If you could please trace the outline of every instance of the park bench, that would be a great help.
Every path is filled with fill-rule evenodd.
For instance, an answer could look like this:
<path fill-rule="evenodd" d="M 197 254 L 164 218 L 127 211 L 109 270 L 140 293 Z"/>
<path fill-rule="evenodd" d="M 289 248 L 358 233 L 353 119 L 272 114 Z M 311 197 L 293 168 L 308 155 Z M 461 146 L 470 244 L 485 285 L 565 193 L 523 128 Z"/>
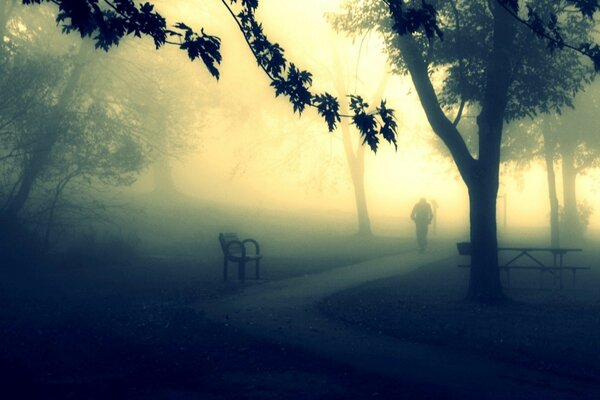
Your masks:
<path fill-rule="evenodd" d="M 238 279 L 243 282 L 245 281 L 245 267 L 247 262 L 255 262 L 255 276 L 258 280 L 260 276 L 260 260 L 262 256 L 260 253 L 260 247 L 257 241 L 251 238 L 242 240 L 241 241 L 236 233 L 219 233 L 219 240 L 224 258 L 224 266 L 223 277 L 226 282 L 228 278 L 228 263 L 233 262 L 238 264 Z M 250 251 L 248 244 L 252 245 L 253 249 Z"/>
<path fill-rule="evenodd" d="M 507 286 L 510 287 L 510 282 L 511 270 L 536 270 L 540 272 L 539 279 L 540 290 L 543 286 L 543 278 L 545 274 L 550 274 L 553 278 L 554 285 L 558 285 L 561 290 L 563 287 L 563 271 L 570 271 L 572 274 L 572 284 L 575 285 L 577 271 L 590 269 L 590 267 L 580 266 L 564 265 L 564 257 L 569 253 L 583 251 L 579 248 L 567 248 L 551 247 L 547 248 L 539 247 L 499 247 L 497 252 L 506 252 L 513 253 L 513 257 L 506 262 L 499 263 L 500 270 L 506 272 Z M 457 249 L 460 255 L 471 255 L 471 247 L 469 242 L 458 242 Z M 551 263 L 543 261 L 538 253 L 552 254 L 552 259 Z M 517 262 L 528 260 L 528 264 L 520 264 Z M 459 265 L 459 267 L 470 268 L 470 265 Z"/>

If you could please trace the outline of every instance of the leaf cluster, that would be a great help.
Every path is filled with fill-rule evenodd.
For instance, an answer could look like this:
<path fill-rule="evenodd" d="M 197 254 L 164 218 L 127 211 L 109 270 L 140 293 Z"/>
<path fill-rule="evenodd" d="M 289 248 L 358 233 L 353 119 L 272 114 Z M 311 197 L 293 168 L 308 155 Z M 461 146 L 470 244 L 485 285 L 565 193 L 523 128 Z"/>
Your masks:
<path fill-rule="evenodd" d="M 593 21 L 595 12 L 600 11 L 600 2 L 597 0 L 567 0 L 555 2 L 555 8 L 550 12 L 548 12 L 548 5 L 546 1 L 533 2 L 524 5 L 527 10 L 526 18 L 519 15 L 520 7 L 519 2 L 515 0 L 497 0 L 505 9 L 511 13 L 514 18 L 525 25 L 537 36 L 541 39 L 545 40 L 548 49 L 552 51 L 558 49 L 569 48 L 585 55 L 591 59 L 594 65 L 596 72 L 600 72 L 600 47 L 591 41 L 585 40 L 572 42 L 567 39 L 559 22 L 559 12 L 574 11 L 590 21 Z"/>
<path fill-rule="evenodd" d="M 422 0 L 420 6 L 414 6 L 406 5 L 401 1 L 394 1 L 384 0 L 387 6 L 391 17 L 393 21 L 392 29 L 400 35 L 411 34 L 422 31 L 428 39 L 432 39 L 436 36 L 443 40 L 443 34 L 438 22 L 438 14 L 436 8 L 425 0 Z"/>
<path fill-rule="evenodd" d="M 387 108 L 385 100 L 382 100 L 375 114 L 368 113 L 369 104 L 364 101 L 360 96 L 350 95 L 350 109 L 354 112 L 353 123 L 359 130 L 363 139 L 363 144 L 367 144 L 375 153 L 379 144 L 379 135 L 397 148 L 396 139 L 395 141 L 397 125 L 393 117 L 393 110 Z M 375 117 L 379 115 L 379 120 Z"/>
<path fill-rule="evenodd" d="M 63 33 L 78 32 L 82 38 L 89 37 L 93 39 L 96 47 L 108 51 L 112 46 L 117 46 L 124 37 L 131 35 L 138 38 L 145 36 L 152 38 L 157 49 L 168 43 L 175 44 L 187 52 L 188 56 L 192 61 L 199 58 L 203 61 L 211 75 L 218 79 L 219 73 L 217 66 L 221 62 L 220 41 L 217 37 L 206 34 L 202 29 L 199 34 L 183 23 L 176 23 L 171 30 L 167 28 L 166 20 L 162 15 L 155 11 L 152 3 L 147 2 L 136 5 L 133 0 L 22 0 L 24 4 L 55 3 L 58 7 L 59 11 L 56 18 L 57 23 L 62 26 Z M 168 40 L 174 37 L 178 38 L 180 42 L 172 42 Z"/>
<path fill-rule="evenodd" d="M 288 62 L 280 45 L 271 42 L 264 33 L 262 25 L 255 20 L 255 13 L 259 1 L 241 1 L 242 10 L 237 14 L 236 18 L 249 46 L 254 54 L 259 65 L 272 80 L 271 86 L 275 89 L 275 96 L 286 95 L 293 106 L 294 112 L 302 113 L 307 106 L 315 107 L 327 124 L 329 131 L 333 131 L 342 117 L 339 112 L 339 101 L 329 93 L 312 94 L 311 90 L 312 82 L 312 73 L 300 69 L 293 63 Z M 394 119 L 394 111 L 385 107 L 385 100 L 376 110 L 374 114 L 367 113 L 368 104 L 364 103 L 360 96 L 350 96 L 354 105 L 351 109 L 354 113 L 352 122 L 360 132 L 363 138 L 363 144 L 367 144 L 375 152 L 378 146 L 377 134 L 396 146 L 397 124 Z M 375 114 L 379 116 L 381 122 L 376 122 Z M 232 5 L 238 1 L 231 0 Z"/>
<path fill-rule="evenodd" d="M 124 36 L 131 35 L 136 37 L 147 36 L 152 38 L 157 49 L 167 43 L 177 45 L 186 52 L 191 61 L 201 59 L 213 77 L 219 78 L 218 66 L 221 61 L 220 47 L 221 43 L 218 37 L 207 34 L 201 29 L 199 34 L 183 22 L 179 22 L 169 29 L 164 18 L 154 10 L 153 4 L 149 2 L 137 5 L 131 0 L 23 0 L 24 4 L 51 2 L 59 6 L 57 22 L 62 25 L 64 32 L 78 32 L 82 37 L 92 37 L 97 47 L 108 51 L 112 46 L 116 46 Z M 323 117 L 330 131 L 334 130 L 341 118 L 338 100 L 328 93 L 315 93 L 311 92 L 312 74 L 299 68 L 286 59 L 284 50 L 279 44 L 271 42 L 264 33 L 262 24 L 257 21 L 255 14 L 259 4 L 258 0 L 230 0 L 229 5 L 225 0 L 221 0 L 236 22 L 259 65 L 269 77 L 276 96 L 285 95 L 292 105 L 294 112 L 301 114 L 308 106 L 316 108 L 318 113 Z M 387 140 L 396 144 L 396 126 L 393 111 L 384 107 L 378 107 L 377 112 L 385 112 L 380 118 L 386 121 L 381 124 L 383 131 L 379 133 Z M 412 24 L 424 17 L 435 22 L 435 8 L 425 6 L 422 10 L 414 10 L 407 23 Z M 356 125 L 364 137 L 372 137 L 371 132 L 363 131 L 368 125 Z M 371 139 L 366 141 L 375 152 L 377 143 Z M 179 43 L 168 41 L 172 37 L 179 38 Z M 362 119 L 356 114 L 351 118 L 355 121 Z M 232 10 L 233 5 L 240 8 L 237 13 Z"/>

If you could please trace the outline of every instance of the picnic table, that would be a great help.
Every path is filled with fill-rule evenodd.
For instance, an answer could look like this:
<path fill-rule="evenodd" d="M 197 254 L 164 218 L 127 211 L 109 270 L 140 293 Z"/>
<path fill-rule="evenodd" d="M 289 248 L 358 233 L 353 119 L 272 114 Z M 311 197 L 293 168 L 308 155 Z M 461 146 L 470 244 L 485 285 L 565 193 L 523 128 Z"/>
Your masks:
<path fill-rule="evenodd" d="M 510 287 L 510 282 L 511 270 L 537 270 L 540 272 L 539 279 L 540 288 L 543 288 L 543 278 L 547 273 L 552 276 L 554 285 L 563 288 L 563 271 L 571 271 L 572 275 L 572 283 L 575 284 L 577 271 L 582 270 L 589 270 L 591 267 L 570 265 L 565 263 L 566 255 L 576 252 L 581 252 L 582 248 L 544 247 L 498 247 L 498 252 L 509 253 L 508 261 L 501 261 L 499 256 L 499 268 L 506 273 L 507 281 L 507 286 Z M 470 244 L 467 242 L 457 243 L 459 254 L 464 255 L 471 255 Z M 551 255 L 550 259 L 542 257 L 544 255 Z M 461 267 L 470 267 L 470 265 L 461 265 Z"/>

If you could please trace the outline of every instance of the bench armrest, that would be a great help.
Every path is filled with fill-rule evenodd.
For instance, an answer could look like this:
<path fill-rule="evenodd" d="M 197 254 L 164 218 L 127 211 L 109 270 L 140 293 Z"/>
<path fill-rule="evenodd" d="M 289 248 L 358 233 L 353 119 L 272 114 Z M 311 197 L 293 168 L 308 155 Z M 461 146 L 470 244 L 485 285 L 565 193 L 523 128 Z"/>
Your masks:
<path fill-rule="evenodd" d="M 255 249 L 255 254 L 258 255 L 260 254 L 260 247 L 257 241 L 253 239 L 249 238 L 242 241 L 242 245 L 244 248 L 244 252 L 246 243 L 251 243 L 254 245 Z"/>
<path fill-rule="evenodd" d="M 246 250 L 243 242 L 236 240 L 228 242 L 225 246 L 225 252 L 227 256 L 230 256 L 231 255 L 230 251 L 230 247 L 233 245 L 237 245 L 241 249 L 241 253 L 242 257 L 245 257 L 246 255 Z"/>

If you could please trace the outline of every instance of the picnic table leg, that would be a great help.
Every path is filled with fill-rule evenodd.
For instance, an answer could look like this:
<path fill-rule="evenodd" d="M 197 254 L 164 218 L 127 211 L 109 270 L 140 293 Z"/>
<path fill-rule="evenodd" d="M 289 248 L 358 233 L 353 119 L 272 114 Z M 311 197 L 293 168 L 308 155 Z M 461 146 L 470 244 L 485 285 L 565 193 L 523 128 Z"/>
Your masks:
<path fill-rule="evenodd" d="M 255 274 L 257 281 L 260 277 L 260 259 L 257 259 L 256 262 L 256 269 Z"/>

